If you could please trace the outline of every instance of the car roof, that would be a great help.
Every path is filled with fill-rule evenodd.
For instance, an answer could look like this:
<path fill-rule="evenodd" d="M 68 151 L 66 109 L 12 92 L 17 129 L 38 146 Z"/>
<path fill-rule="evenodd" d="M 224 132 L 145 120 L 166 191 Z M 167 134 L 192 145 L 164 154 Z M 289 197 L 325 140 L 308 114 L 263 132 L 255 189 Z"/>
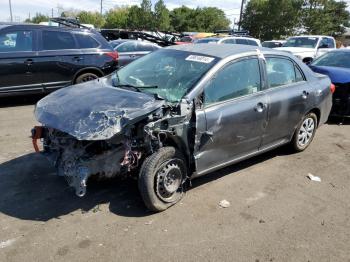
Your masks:
<path fill-rule="evenodd" d="M 14 29 L 47 29 L 51 30 L 68 31 L 88 32 L 96 33 L 94 32 L 97 32 L 92 29 L 81 28 L 67 27 L 52 26 L 36 24 L 26 23 L 0 23 L 0 29 L 2 29 L 8 27 L 14 27 Z"/>
<path fill-rule="evenodd" d="M 301 37 L 311 37 L 318 38 L 323 37 L 334 38 L 332 36 L 320 35 L 302 35 L 298 36 L 292 36 L 288 38 Z"/>
<path fill-rule="evenodd" d="M 167 49 L 177 50 L 182 51 L 197 53 L 205 55 L 210 56 L 218 57 L 222 59 L 229 56 L 259 50 L 264 52 L 265 51 L 269 53 L 274 53 L 286 56 L 290 56 L 287 52 L 279 51 L 275 51 L 271 49 L 255 46 L 235 44 L 236 45 L 224 45 L 226 44 L 219 45 L 197 44 L 190 44 L 186 45 L 178 45 L 167 47 Z"/>

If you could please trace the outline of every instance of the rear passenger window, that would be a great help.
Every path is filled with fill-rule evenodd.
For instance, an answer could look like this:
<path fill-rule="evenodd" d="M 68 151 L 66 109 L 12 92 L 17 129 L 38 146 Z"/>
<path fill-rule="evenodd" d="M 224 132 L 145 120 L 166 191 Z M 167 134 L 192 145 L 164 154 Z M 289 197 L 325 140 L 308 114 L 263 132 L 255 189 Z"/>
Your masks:
<path fill-rule="evenodd" d="M 235 39 L 226 39 L 228 40 L 224 40 L 223 43 L 226 44 L 236 44 Z"/>
<path fill-rule="evenodd" d="M 141 51 L 147 52 L 147 51 L 151 52 L 155 50 L 155 47 L 153 45 L 149 44 L 142 43 L 138 43 L 137 46 L 137 51 L 143 52 Z"/>
<path fill-rule="evenodd" d="M 133 52 L 137 51 L 136 42 L 137 41 L 131 41 L 129 42 L 123 43 L 118 46 L 117 45 L 116 51 L 123 53 L 124 52 Z"/>
<path fill-rule="evenodd" d="M 248 43 L 246 39 L 236 39 L 236 42 L 237 44 L 248 45 Z"/>
<path fill-rule="evenodd" d="M 78 42 L 79 47 L 82 48 L 96 48 L 100 46 L 100 45 L 94 38 L 89 35 L 85 34 L 75 34 L 75 36 Z"/>
<path fill-rule="evenodd" d="M 72 49 L 76 49 L 76 46 L 75 41 L 71 33 L 67 32 L 51 31 L 44 31 L 42 32 L 43 50 L 51 50 Z"/>
<path fill-rule="evenodd" d="M 251 58 L 232 63 L 220 70 L 214 78 L 209 83 L 204 90 L 204 101 L 206 105 L 235 98 L 255 93 L 259 91 L 261 85 L 259 63 L 257 58 Z"/>
<path fill-rule="evenodd" d="M 33 31 L 29 31 L 25 30 L 27 31 L 13 31 L 2 33 L 0 33 L 0 52 L 9 52 L 28 51 L 32 51 L 33 49 Z"/>
<path fill-rule="evenodd" d="M 258 46 L 258 45 L 255 41 L 251 40 L 247 40 L 248 44 L 249 45 L 254 46 Z"/>
<path fill-rule="evenodd" d="M 270 87 L 276 87 L 290 84 L 296 82 L 303 81 L 304 79 L 302 74 L 299 68 L 296 67 L 293 62 L 288 59 L 280 58 L 266 58 L 266 65 L 268 82 Z"/>

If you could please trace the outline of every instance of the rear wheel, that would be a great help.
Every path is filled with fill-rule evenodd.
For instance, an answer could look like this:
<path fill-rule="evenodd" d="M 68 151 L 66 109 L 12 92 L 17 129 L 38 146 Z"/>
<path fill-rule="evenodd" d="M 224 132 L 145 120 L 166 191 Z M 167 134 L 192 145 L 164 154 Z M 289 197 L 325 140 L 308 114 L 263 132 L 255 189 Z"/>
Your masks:
<path fill-rule="evenodd" d="M 297 128 L 293 137 L 291 144 L 293 148 L 296 152 L 300 152 L 303 151 L 309 146 L 313 139 L 316 132 L 317 126 L 317 116 L 313 113 L 311 112 L 305 116 Z"/>
<path fill-rule="evenodd" d="M 177 203 L 183 196 L 184 192 L 184 184 L 187 174 L 187 170 L 186 163 L 182 154 L 172 147 L 164 147 L 154 153 L 145 160 L 141 168 L 138 182 L 140 193 L 147 208 L 153 211 L 162 211 Z"/>
<path fill-rule="evenodd" d="M 83 83 L 86 82 L 94 80 L 98 78 L 98 76 L 96 74 L 88 72 L 89 73 L 84 73 L 78 76 L 75 82 L 75 84 Z"/>

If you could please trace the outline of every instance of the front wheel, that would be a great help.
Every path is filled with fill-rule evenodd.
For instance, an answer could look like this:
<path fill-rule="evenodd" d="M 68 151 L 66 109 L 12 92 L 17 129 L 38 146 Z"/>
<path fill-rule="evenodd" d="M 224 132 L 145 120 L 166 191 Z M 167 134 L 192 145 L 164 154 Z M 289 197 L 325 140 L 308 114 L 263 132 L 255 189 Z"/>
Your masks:
<path fill-rule="evenodd" d="M 148 209 L 158 212 L 166 209 L 180 201 L 184 194 L 184 182 L 187 176 L 187 171 L 186 162 L 182 154 L 173 147 L 164 147 L 151 155 L 145 160 L 140 170 L 138 182 L 139 190 L 144 202 Z"/>
<path fill-rule="evenodd" d="M 292 140 L 291 143 L 292 147 L 296 152 L 300 152 L 303 151 L 309 146 L 313 139 L 316 132 L 317 126 L 317 116 L 313 113 L 311 112 L 304 117 L 299 125 L 296 130 Z"/>

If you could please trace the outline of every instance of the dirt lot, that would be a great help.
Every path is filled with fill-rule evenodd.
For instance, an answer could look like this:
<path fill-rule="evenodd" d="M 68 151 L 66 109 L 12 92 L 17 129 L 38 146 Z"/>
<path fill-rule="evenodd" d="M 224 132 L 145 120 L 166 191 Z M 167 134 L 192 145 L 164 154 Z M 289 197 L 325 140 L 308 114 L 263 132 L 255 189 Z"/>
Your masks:
<path fill-rule="evenodd" d="M 286 149 L 279 149 L 194 181 L 193 186 L 181 203 L 163 213 L 153 214 L 146 210 L 139 195 L 135 181 L 122 181 L 116 180 L 89 185 L 87 197 L 81 199 L 77 198 L 62 178 L 54 176 L 54 171 L 45 158 L 33 152 L 28 132 L 35 123 L 33 114 L 33 101 L 9 103 L 2 100 L 3 106 L 0 110 L 0 261 L 254 261 L 350 261 L 350 123 L 343 125 L 329 124 L 320 128 L 311 147 L 304 153 L 290 155 Z M 222 210 L 217 203 L 224 198 L 231 202 L 231 207 Z M 313 182 L 306 178 L 309 172 L 322 178 L 322 182 Z"/>

